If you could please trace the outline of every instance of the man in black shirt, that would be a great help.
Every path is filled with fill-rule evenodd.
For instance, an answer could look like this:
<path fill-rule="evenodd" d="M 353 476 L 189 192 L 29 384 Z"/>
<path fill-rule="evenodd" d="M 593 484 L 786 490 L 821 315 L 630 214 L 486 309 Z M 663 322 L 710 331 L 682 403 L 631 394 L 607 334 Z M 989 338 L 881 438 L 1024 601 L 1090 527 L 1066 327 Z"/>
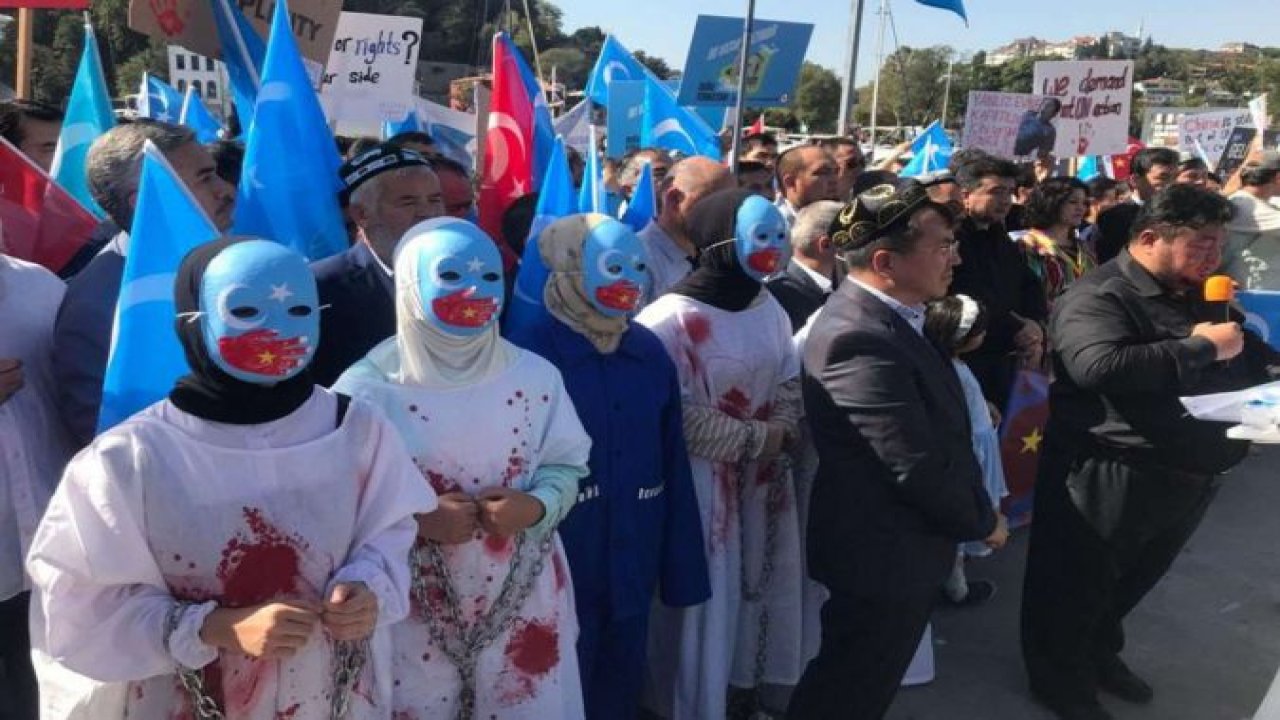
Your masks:
<path fill-rule="evenodd" d="M 1047 314 L 1043 292 L 1039 281 L 1026 263 L 1018 247 L 1010 238 L 1004 224 L 1011 207 L 1017 169 L 1012 163 L 984 154 L 974 154 L 956 167 L 956 178 L 963 198 L 965 216 L 955 232 L 962 263 L 955 268 L 950 293 L 969 295 L 985 304 L 992 319 L 987 337 L 982 347 L 966 356 L 966 360 L 981 385 L 986 398 L 1004 412 L 1018 365 L 1039 367 L 1044 343 L 1042 326 Z"/>
<path fill-rule="evenodd" d="M 1168 148 L 1145 148 L 1134 155 L 1131 165 L 1130 186 L 1136 196 L 1136 200 L 1119 204 L 1100 214 L 1097 221 L 1099 234 L 1095 247 L 1099 262 L 1105 262 L 1117 256 L 1129 242 L 1133 225 L 1144 203 L 1148 202 L 1157 193 L 1175 183 L 1178 177 L 1179 156 L 1177 152 Z"/>
<path fill-rule="evenodd" d="M 1033 693 L 1066 720 L 1105 720 L 1111 717 L 1095 700 L 1098 687 L 1130 702 L 1148 703 L 1154 691 L 1118 658 L 1124 643 L 1122 620 L 1161 578 L 1198 525 L 1216 489 L 1217 477 L 1243 460 L 1249 444 L 1226 439 L 1226 425 L 1189 418 L 1178 397 L 1243 389 L 1270 380 L 1269 366 L 1280 358 L 1253 333 L 1241 331 L 1238 314 L 1224 323 L 1224 307 L 1212 307 L 1202 299 L 1202 284 L 1219 264 L 1232 209 L 1226 199 L 1191 185 L 1176 185 L 1156 195 L 1141 209 L 1128 250 L 1076 283 L 1056 302 L 1049 332 L 1055 374 L 1044 450 L 1039 467 L 1022 611 L 1023 654 Z"/>

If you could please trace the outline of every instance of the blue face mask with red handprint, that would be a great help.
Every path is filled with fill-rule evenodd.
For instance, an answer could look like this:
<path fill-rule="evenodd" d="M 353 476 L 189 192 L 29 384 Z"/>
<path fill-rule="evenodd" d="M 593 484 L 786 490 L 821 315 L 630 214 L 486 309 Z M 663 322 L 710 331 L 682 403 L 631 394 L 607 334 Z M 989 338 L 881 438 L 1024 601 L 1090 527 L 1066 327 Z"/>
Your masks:
<path fill-rule="evenodd" d="M 314 278 L 304 257 L 285 246 L 265 240 L 250 240 L 229 245 L 210 261 L 200 282 L 199 309 L 204 320 L 202 333 L 207 352 L 217 367 L 236 379 L 255 384 L 272 385 L 294 377 L 310 363 L 319 339 L 319 300 Z"/>

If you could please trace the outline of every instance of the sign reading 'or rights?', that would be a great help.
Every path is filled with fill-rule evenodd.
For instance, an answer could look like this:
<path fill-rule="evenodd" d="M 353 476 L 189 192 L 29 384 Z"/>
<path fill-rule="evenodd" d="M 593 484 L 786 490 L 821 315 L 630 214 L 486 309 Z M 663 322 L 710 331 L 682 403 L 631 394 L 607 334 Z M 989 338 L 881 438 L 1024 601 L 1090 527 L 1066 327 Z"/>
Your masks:
<path fill-rule="evenodd" d="M 1061 103 L 1053 122 L 1056 132 L 1054 153 L 1061 158 L 1090 155 L 1119 155 L 1127 151 L 1128 129 L 1132 99 L 1134 62 L 1130 61 L 1085 60 L 1081 61 L 1043 61 L 1035 63 L 1033 92 L 1055 98 Z"/>
<path fill-rule="evenodd" d="M 402 120 L 414 107 L 414 81 L 424 20 L 418 18 L 348 12 L 343 12 L 338 21 L 332 48 L 321 83 L 321 100 L 330 121 L 365 121 Z"/>
<path fill-rule="evenodd" d="M 681 83 L 678 103 L 683 106 L 729 106 L 736 103 L 738 86 L 738 71 L 743 34 L 744 20 L 740 18 L 699 15 Z M 770 107 L 790 104 L 813 29 L 811 24 L 755 20 L 748 50 L 746 81 L 746 104 L 753 107 Z"/>

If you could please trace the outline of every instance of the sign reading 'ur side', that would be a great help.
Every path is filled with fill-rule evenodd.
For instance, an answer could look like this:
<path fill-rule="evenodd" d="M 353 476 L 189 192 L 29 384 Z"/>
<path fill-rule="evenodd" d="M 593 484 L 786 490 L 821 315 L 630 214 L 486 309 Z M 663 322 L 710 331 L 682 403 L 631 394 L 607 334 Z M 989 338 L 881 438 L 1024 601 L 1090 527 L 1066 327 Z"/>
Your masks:
<path fill-rule="evenodd" d="M 344 11 L 339 18 L 332 48 L 321 84 L 321 100 L 330 121 L 354 121 L 377 122 L 403 119 L 414 107 L 414 83 L 423 25 L 422 18 L 348 12 Z"/>
<path fill-rule="evenodd" d="M 1056 130 L 1055 155 L 1061 158 L 1091 155 L 1123 155 L 1127 149 L 1128 129 L 1132 99 L 1134 62 L 1130 61 L 1086 60 L 1082 61 L 1042 61 L 1035 64 L 1033 93 L 1058 99 L 1061 105 L 1054 123 Z"/>

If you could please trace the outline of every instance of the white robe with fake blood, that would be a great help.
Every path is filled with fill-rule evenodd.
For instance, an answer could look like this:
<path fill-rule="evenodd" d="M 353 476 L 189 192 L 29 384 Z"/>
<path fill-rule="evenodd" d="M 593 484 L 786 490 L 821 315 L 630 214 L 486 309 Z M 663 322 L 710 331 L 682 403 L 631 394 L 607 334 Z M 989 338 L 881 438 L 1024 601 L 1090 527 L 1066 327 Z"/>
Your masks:
<path fill-rule="evenodd" d="M 768 480 L 778 469 L 771 463 L 750 462 L 744 466 L 702 458 L 690 447 L 690 460 L 703 525 L 712 596 L 706 604 L 686 609 L 654 608 L 650 637 L 650 704 L 664 717 L 681 720 L 724 717 L 727 686 L 746 688 L 753 686 L 761 605 L 769 607 L 768 637 L 762 681 L 770 684 L 795 685 L 801 672 L 801 544 L 794 487 L 785 481 L 779 503 L 768 506 Z M 678 294 L 665 294 L 636 317 L 660 338 L 677 367 L 685 405 L 716 408 L 736 419 L 769 420 L 777 387 L 799 374 L 788 319 L 781 307 L 767 293 L 742 312 L 729 312 Z M 763 564 L 767 522 L 770 515 L 777 521 L 772 577 L 761 604 L 743 601 L 743 575 L 751 586 L 759 582 Z"/>
<path fill-rule="evenodd" d="M 396 431 L 376 409 L 353 401 L 340 428 L 335 426 L 337 404 L 334 394 L 318 388 L 300 408 L 275 422 L 244 426 L 208 422 L 183 412 L 165 399 L 99 437 L 70 464 L 38 531 L 27 563 L 37 593 L 33 639 L 41 681 L 42 718 L 185 720 L 192 717 L 190 701 L 178 683 L 176 666 L 201 667 L 206 684 L 228 720 L 328 719 L 333 644 L 319 625 L 298 655 L 286 660 L 256 659 L 206 646 L 198 636 L 205 616 L 217 606 L 246 607 L 285 599 L 317 605 L 338 582 L 364 582 L 379 602 L 378 628 L 365 649 L 368 659 L 351 698 L 350 720 L 391 719 L 390 625 L 408 613 L 409 573 L 403 560 L 417 532 L 413 514 L 433 510 L 437 499 L 423 484 Z M 193 603 L 172 635 L 164 642 L 165 621 L 176 600 Z"/>
<path fill-rule="evenodd" d="M 462 491 L 472 495 L 498 485 L 529 491 L 535 470 L 544 465 L 587 466 L 591 441 L 580 423 L 557 369 L 538 355 L 520 350 L 512 365 L 479 381 L 448 388 L 427 388 L 390 382 L 368 360 L 357 364 L 340 379 L 338 386 L 381 407 L 401 432 L 423 475 L 437 493 Z M 584 717 L 576 649 L 578 630 L 568 566 L 557 535 L 530 595 L 521 606 L 512 625 L 478 655 L 475 718 L 479 720 L 571 720 Z M 424 609 L 415 600 L 412 614 L 395 628 L 395 720 L 454 720 L 462 684 L 456 667 L 433 640 L 420 612 L 449 617 L 443 598 L 431 597 Z M 511 564 L 515 541 L 479 532 L 467 543 L 442 546 L 443 556 L 461 607 L 464 624 L 472 625 L 498 596 Z"/>

